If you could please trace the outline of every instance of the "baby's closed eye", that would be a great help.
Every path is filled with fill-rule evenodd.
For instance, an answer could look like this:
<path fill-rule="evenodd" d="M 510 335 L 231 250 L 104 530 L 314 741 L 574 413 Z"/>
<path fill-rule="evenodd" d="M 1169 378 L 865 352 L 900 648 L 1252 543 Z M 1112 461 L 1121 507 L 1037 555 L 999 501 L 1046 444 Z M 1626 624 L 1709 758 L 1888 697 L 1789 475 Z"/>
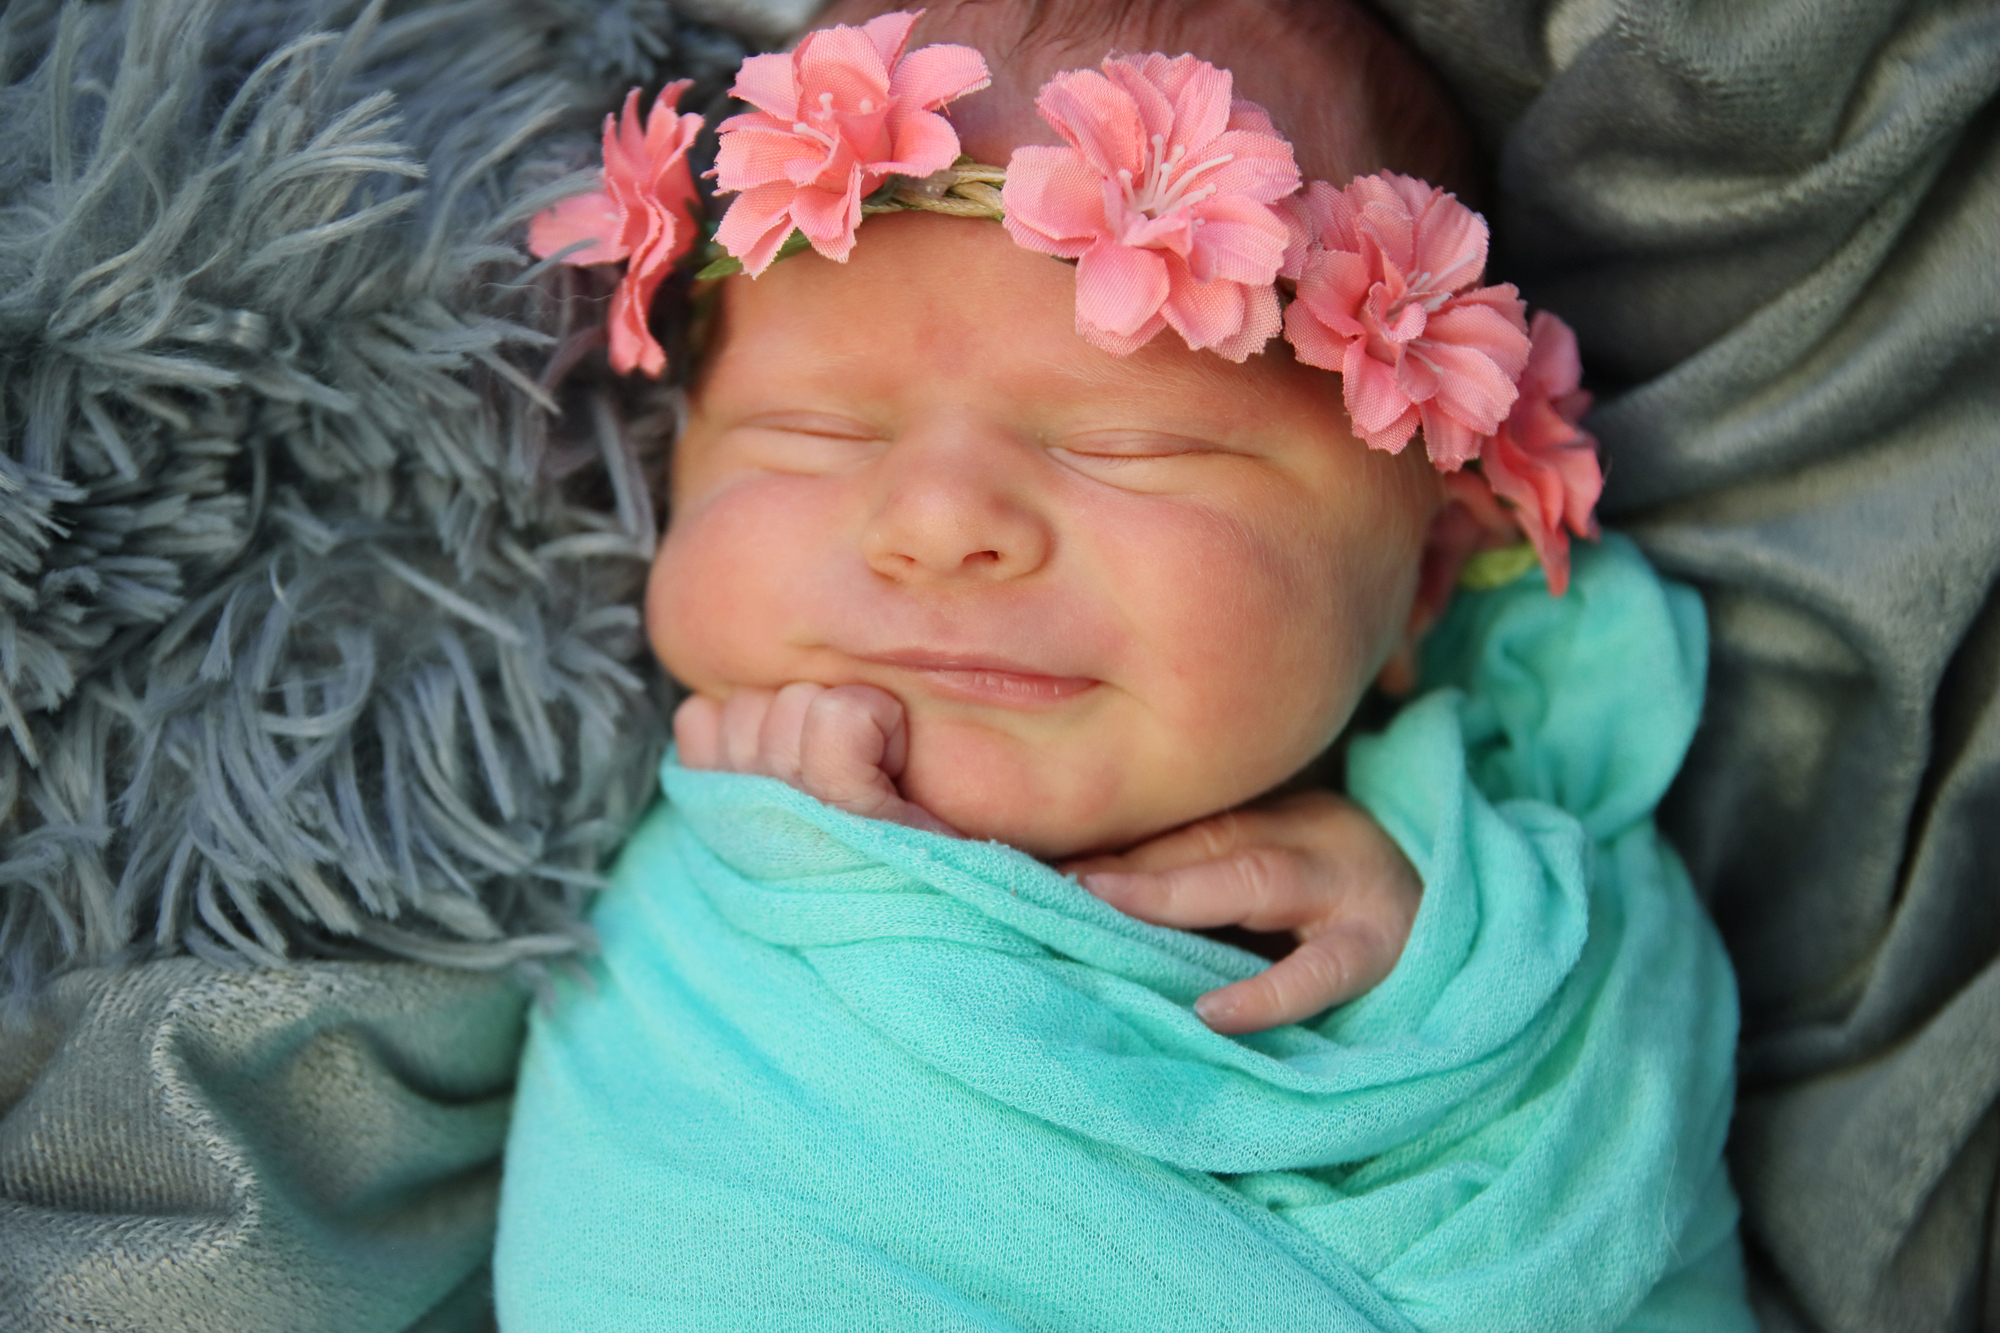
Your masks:
<path fill-rule="evenodd" d="M 1049 445 L 1050 454 L 1066 465 L 1089 476 L 1121 486 L 1147 486 L 1155 478 L 1162 482 L 1191 468 L 1246 460 L 1248 456 L 1213 440 L 1158 431 L 1119 429 L 1094 431 L 1060 437 Z"/>
<path fill-rule="evenodd" d="M 743 462 L 774 471 L 808 473 L 831 471 L 864 462 L 879 452 L 886 442 L 883 432 L 866 422 L 850 417 L 812 411 L 787 411 L 755 415 L 734 424 L 727 433 L 727 448 Z"/>

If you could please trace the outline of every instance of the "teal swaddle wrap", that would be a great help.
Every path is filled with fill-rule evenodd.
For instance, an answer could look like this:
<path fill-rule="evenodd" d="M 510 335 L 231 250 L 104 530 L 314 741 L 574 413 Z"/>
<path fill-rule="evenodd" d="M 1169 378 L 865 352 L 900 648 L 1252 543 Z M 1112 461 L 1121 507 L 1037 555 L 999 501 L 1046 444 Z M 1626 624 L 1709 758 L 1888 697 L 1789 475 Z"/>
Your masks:
<path fill-rule="evenodd" d="M 1426 895 L 1402 962 L 1378 989 L 1309 1023 L 1236 1039 L 1210 1033 L 1189 1009 L 1197 995 L 1266 965 L 1234 947 L 1127 919 L 1024 853 L 848 816 L 769 779 L 664 767 L 666 798 L 633 836 L 594 915 L 604 954 L 532 1021 L 506 1163 L 495 1285 L 507 1331 L 715 1328 L 1194 1330 L 1749 1330 L 1731 1193 L 1720 1157 L 1731 1105 L 1736 996 L 1722 947 L 1651 818 L 1698 718 L 1706 635 L 1697 597 L 1660 581 L 1625 540 L 1578 553 L 1570 594 L 1551 600 L 1537 573 L 1492 592 L 1462 595 L 1427 650 L 1426 693 L 1350 751 L 1349 785 L 1423 873 Z"/>

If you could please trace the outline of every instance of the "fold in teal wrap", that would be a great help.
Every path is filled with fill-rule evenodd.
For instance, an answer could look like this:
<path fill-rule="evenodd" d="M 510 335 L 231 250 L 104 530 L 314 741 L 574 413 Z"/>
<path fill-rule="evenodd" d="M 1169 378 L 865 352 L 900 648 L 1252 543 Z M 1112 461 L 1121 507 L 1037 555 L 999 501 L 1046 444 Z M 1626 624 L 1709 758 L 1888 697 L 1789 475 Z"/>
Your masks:
<path fill-rule="evenodd" d="M 1720 1158 L 1731 1104 L 1736 994 L 1720 944 L 1651 818 L 1698 718 L 1706 634 L 1697 597 L 1658 580 L 1627 541 L 1612 536 L 1578 556 L 1570 595 L 1551 600 L 1537 573 L 1494 592 L 1462 595 L 1429 647 L 1426 693 L 1351 752 L 1349 784 L 1423 873 L 1425 900 L 1400 966 L 1376 991 L 1313 1022 L 1236 1040 L 1210 1033 L 1189 1010 L 1196 995 L 1265 966 L 1231 946 L 1127 919 L 1021 852 L 854 818 L 764 778 L 663 768 L 667 799 L 634 834 L 594 915 L 604 947 L 590 986 L 567 985 L 533 1023 L 507 1156 L 496 1279 L 505 1330 L 756 1329 L 1393 1330 L 1748 1329 L 1732 1196 Z"/>

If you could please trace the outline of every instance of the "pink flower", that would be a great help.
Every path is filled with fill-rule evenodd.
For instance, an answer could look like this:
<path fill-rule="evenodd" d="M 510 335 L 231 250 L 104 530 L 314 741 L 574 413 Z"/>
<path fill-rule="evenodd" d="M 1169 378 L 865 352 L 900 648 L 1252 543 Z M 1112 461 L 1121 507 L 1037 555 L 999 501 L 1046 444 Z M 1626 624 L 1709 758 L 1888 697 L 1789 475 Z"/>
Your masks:
<path fill-rule="evenodd" d="M 1171 325 L 1193 349 L 1212 349 L 1238 363 L 1263 346 L 1282 326 L 1275 284 L 1287 246 L 1287 223 L 1270 204 L 1297 190 L 1300 179 L 1290 146 L 1256 105 L 1232 98 L 1232 74 L 1187 54 L 1173 59 L 1157 53 L 1141 57 L 1107 57 L 1097 71 L 1075 70 L 1056 75 L 1039 92 L 1037 108 L 1069 146 L 1024 146 L 1012 153 L 1003 190 L 1004 226 L 1023 248 L 1077 260 L 1077 330 L 1086 340 L 1116 355 L 1128 354 Z"/>
<path fill-rule="evenodd" d="M 760 109 L 723 121 L 715 175 L 719 192 L 738 191 L 717 231 L 716 240 L 754 276 L 764 271 L 795 226 L 824 257 L 845 262 L 861 217 L 861 200 L 892 174 L 921 178 L 950 166 L 960 153 L 958 136 L 936 109 L 991 82 L 985 62 L 973 48 L 940 43 L 902 54 L 919 12 L 885 14 L 857 28 L 846 24 L 808 34 L 793 52 L 752 56 L 744 61 L 731 93 Z"/>
<path fill-rule="evenodd" d="M 603 189 L 568 199 L 533 218 L 528 243 L 532 254 L 546 258 L 580 241 L 590 243 L 565 261 L 580 265 L 630 260 L 614 295 L 610 313 L 610 360 L 620 374 L 638 368 L 657 379 L 665 370 L 665 353 L 648 329 L 647 319 L 654 294 L 678 258 L 690 249 L 697 235 L 693 217 L 695 190 L 685 155 L 703 122 L 699 114 L 675 115 L 678 99 L 692 81 L 683 79 L 662 89 L 643 128 L 638 111 L 639 89 L 630 91 L 619 117 L 607 116 L 603 134 Z"/>
<path fill-rule="evenodd" d="M 1451 472 L 1479 454 L 1482 438 L 1496 430 L 1516 398 L 1515 383 L 1529 356 L 1524 308 L 1513 285 L 1475 287 L 1485 266 L 1488 238 L 1484 220 L 1451 195 L 1412 178 L 1385 173 L 1356 179 L 1342 191 L 1316 180 L 1302 204 L 1309 242 L 1294 254 L 1298 298 L 1286 311 L 1285 330 L 1301 361 L 1342 372 L 1345 402 L 1356 432 L 1372 447 L 1398 453 L 1421 425 L 1432 463 Z"/>
<path fill-rule="evenodd" d="M 1594 438 L 1577 424 L 1590 405 L 1592 395 L 1579 389 L 1580 363 L 1574 333 L 1557 317 L 1545 311 L 1536 313 L 1530 329 L 1531 348 L 1513 409 L 1480 455 L 1480 468 L 1496 495 L 1514 505 L 1514 516 L 1534 546 L 1553 594 L 1561 596 L 1569 580 L 1569 532 L 1594 539 L 1598 530 L 1592 512 L 1604 485 Z"/>

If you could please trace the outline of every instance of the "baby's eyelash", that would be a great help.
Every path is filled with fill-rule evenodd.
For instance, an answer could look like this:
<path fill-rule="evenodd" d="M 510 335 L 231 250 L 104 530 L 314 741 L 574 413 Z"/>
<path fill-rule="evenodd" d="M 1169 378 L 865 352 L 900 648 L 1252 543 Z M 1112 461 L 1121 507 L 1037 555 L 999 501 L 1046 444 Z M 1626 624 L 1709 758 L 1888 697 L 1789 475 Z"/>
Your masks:
<path fill-rule="evenodd" d="M 1053 447 L 1060 451 L 1095 459 L 1134 461 L 1175 457 L 1218 452 L 1220 447 L 1210 441 L 1155 433 L 1136 433 L 1129 435 L 1108 434 L 1098 437 L 1085 437 L 1058 442 Z"/>
<path fill-rule="evenodd" d="M 745 428 L 844 440 L 863 441 L 881 438 L 878 433 L 861 423 L 841 418 L 811 413 L 781 413 L 750 418 L 740 424 Z"/>

